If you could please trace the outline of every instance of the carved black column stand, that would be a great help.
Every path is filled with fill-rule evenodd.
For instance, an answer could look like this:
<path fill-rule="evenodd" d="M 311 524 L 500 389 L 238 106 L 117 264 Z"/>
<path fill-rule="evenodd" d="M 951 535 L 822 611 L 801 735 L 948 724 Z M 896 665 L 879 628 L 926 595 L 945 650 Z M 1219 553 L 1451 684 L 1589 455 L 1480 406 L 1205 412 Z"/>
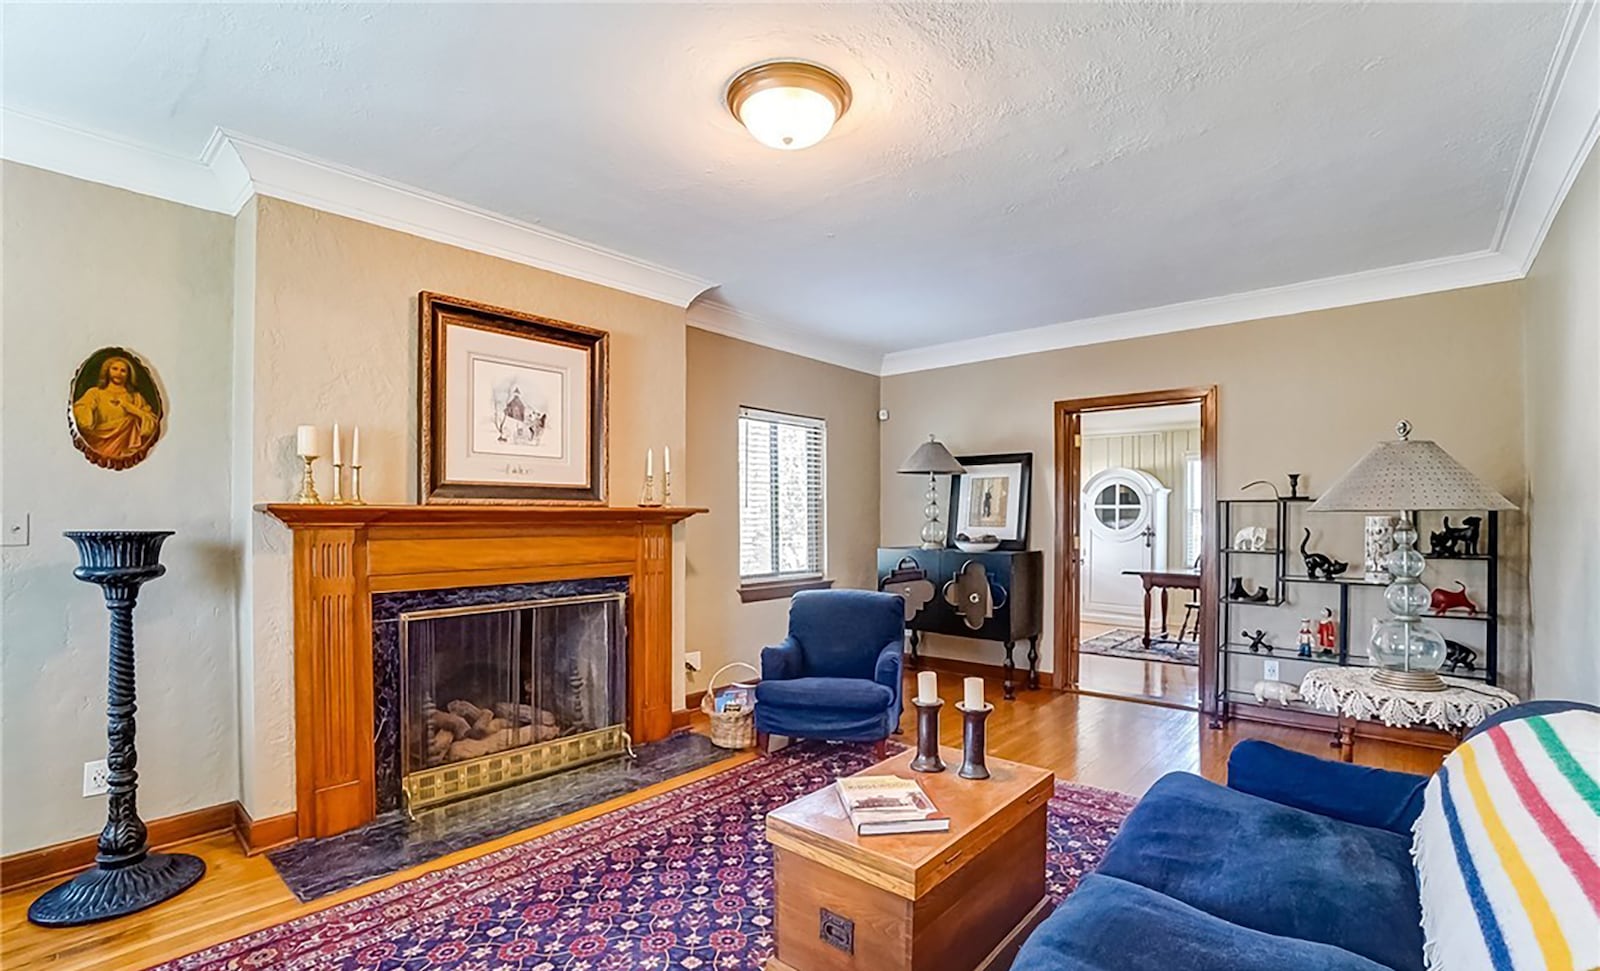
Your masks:
<path fill-rule="evenodd" d="M 958 774 L 961 778 L 977 780 L 986 779 L 990 777 L 985 761 L 986 735 L 986 719 L 994 709 L 992 704 L 985 703 L 982 709 L 969 709 L 963 702 L 956 702 L 956 708 L 964 714 L 963 737 L 964 760 Z"/>
<path fill-rule="evenodd" d="M 1003 700 L 1015 700 L 1015 672 L 1014 653 L 1015 641 L 1008 640 L 1003 643 L 1004 650 L 1003 673 Z"/>
<path fill-rule="evenodd" d="M 928 702 L 913 699 L 913 703 L 917 710 L 917 755 L 909 765 L 912 770 L 920 772 L 935 773 L 944 771 L 946 767 L 939 754 L 939 711 L 943 704 L 942 698 Z"/>
<path fill-rule="evenodd" d="M 194 884 L 204 874 L 204 863 L 193 855 L 150 853 L 145 825 L 136 808 L 135 665 L 132 617 L 140 585 L 163 575 L 166 569 L 158 562 L 161 545 L 171 531 L 85 531 L 64 534 L 77 545 L 81 563 L 73 572 L 78 579 L 101 586 L 110 617 L 107 752 L 109 792 L 107 822 L 99 838 L 95 867 L 41 895 L 28 909 L 29 920 L 43 926 L 73 926 L 119 917 L 158 904 Z"/>

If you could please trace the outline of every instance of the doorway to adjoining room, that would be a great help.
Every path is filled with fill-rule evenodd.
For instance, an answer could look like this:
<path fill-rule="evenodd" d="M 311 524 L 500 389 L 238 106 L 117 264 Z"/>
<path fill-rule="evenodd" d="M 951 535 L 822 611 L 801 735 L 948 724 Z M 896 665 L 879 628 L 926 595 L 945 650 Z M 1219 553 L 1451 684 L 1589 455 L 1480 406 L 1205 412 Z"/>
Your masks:
<path fill-rule="evenodd" d="M 1057 404 L 1058 448 L 1058 522 L 1066 524 L 1058 587 L 1058 641 L 1064 648 L 1068 688 L 1085 693 L 1128 698 L 1194 709 L 1200 706 L 1202 659 L 1213 615 L 1205 595 L 1207 539 L 1214 482 L 1215 440 L 1208 441 L 1204 412 L 1208 399 L 1214 409 L 1214 390 L 1204 389 L 1063 402 Z"/>

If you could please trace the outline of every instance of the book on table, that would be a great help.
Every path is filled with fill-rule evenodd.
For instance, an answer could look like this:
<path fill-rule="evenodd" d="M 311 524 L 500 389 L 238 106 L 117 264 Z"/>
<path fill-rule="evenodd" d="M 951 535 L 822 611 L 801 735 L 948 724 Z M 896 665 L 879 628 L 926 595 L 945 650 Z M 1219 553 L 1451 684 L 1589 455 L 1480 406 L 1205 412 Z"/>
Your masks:
<path fill-rule="evenodd" d="M 858 835 L 862 836 L 928 832 L 944 832 L 950 829 L 950 819 L 941 813 L 916 781 L 899 777 L 870 775 L 841 778 L 836 783 L 843 806 Z"/>

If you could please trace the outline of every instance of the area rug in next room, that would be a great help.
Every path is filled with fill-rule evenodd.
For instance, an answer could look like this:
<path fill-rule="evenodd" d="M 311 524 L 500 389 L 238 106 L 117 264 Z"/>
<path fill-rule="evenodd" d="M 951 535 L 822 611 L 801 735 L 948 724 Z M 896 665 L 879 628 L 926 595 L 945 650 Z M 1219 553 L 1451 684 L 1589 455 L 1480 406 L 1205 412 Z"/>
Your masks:
<path fill-rule="evenodd" d="M 468 971 L 631 971 L 758 971 L 773 948 L 773 875 L 771 851 L 763 835 L 766 812 L 871 764 L 870 746 L 803 743 L 626 808 L 171 962 L 162 969 L 273 969 L 277 971 Z M 1048 810 L 1047 889 L 1057 902 L 1099 861 L 1133 802 L 1129 796 L 1059 782 Z"/>
<path fill-rule="evenodd" d="M 1079 647 L 1080 653 L 1191 665 L 1198 665 L 1199 646 L 1197 642 L 1185 640 L 1181 641 L 1153 634 L 1150 648 L 1145 648 L 1142 643 L 1143 632 L 1122 628 L 1115 629 L 1081 641 Z"/>

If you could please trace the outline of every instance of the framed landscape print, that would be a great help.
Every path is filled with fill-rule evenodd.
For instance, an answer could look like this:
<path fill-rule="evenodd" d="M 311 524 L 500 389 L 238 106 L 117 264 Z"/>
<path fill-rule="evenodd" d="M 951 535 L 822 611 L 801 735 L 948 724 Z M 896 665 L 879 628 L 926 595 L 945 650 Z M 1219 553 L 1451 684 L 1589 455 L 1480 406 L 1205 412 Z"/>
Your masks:
<path fill-rule="evenodd" d="M 103 347 L 92 353 L 81 363 L 72 378 L 68 406 L 69 427 L 73 443 L 88 461 L 100 467 L 116 471 L 127 470 L 145 460 L 164 430 L 165 406 L 159 386 L 147 364 L 134 353 L 122 347 Z"/>
<path fill-rule="evenodd" d="M 603 503 L 607 495 L 607 334 L 600 330 L 424 291 L 419 296 L 420 338 L 420 493 L 425 503 L 512 502 L 549 503 Z"/>
<path fill-rule="evenodd" d="M 998 453 L 985 455 L 955 456 L 966 472 L 951 477 L 949 544 L 953 546 L 957 536 L 966 536 L 974 541 L 990 535 L 1000 542 L 999 549 L 1018 551 L 1028 549 L 1028 519 L 1031 485 L 1031 453 Z"/>

